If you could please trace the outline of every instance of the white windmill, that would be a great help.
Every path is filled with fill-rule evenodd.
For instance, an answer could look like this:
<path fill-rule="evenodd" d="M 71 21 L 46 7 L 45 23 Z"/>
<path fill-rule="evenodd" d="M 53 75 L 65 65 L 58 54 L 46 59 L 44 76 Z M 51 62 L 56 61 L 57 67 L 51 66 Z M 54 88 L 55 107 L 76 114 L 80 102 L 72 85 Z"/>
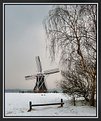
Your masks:
<path fill-rule="evenodd" d="M 47 88 L 45 84 L 45 76 L 49 74 L 59 73 L 57 72 L 59 72 L 59 68 L 49 70 L 43 71 L 42 70 L 41 62 L 39 56 L 35 56 L 37 57 L 34 59 L 36 59 L 37 69 L 38 71 L 36 75 L 32 75 L 26 76 L 25 77 L 26 80 L 35 79 L 36 79 L 36 83 L 34 88 L 33 91 L 35 92 L 42 93 L 47 92 Z"/>

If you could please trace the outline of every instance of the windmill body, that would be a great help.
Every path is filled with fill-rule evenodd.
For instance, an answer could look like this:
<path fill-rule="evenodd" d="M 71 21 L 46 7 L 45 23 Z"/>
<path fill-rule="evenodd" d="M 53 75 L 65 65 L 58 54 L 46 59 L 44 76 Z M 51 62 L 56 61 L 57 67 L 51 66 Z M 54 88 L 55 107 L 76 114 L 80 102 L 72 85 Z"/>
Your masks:
<path fill-rule="evenodd" d="M 38 56 L 34 59 L 36 59 L 37 68 L 37 72 L 38 71 L 36 75 L 32 75 L 26 76 L 25 77 L 26 80 L 35 79 L 36 79 L 36 83 L 34 88 L 33 91 L 34 92 L 39 93 L 43 93 L 47 92 L 47 88 L 45 82 L 45 76 L 51 74 L 58 73 L 59 71 L 59 69 L 58 68 L 49 70 L 42 72 L 42 68 L 41 63 L 39 56 Z"/>

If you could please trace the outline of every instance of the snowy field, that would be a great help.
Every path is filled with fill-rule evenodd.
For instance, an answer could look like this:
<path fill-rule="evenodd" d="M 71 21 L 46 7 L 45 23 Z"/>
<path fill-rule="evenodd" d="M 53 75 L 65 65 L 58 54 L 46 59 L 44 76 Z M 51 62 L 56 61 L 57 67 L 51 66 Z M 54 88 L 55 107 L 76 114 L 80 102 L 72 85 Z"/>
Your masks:
<path fill-rule="evenodd" d="M 54 117 L 59 116 L 57 117 L 66 116 L 66 117 L 73 116 L 85 116 L 83 117 L 90 116 L 96 116 L 96 108 L 94 107 L 86 106 L 83 104 L 77 103 L 77 105 L 75 106 L 72 105 L 70 100 L 71 98 L 64 95 L 65 94 L 59 93 L 5 93 L 5 117 L 11 116 L 9 117 L 16 116 L 20 117 L 23 116 L 39 117 L 42 116 L 50 116 Z M 27 112 L 29 108 L 29 101 L 32 101 L 33 104 L 48 103 L 56 103 L 61 102 L 61 98 L 62 98 L 65 104 L 60 109 L 58 105 L 45 106 L 33 107 L 33 110 L 31 112 Z"/>

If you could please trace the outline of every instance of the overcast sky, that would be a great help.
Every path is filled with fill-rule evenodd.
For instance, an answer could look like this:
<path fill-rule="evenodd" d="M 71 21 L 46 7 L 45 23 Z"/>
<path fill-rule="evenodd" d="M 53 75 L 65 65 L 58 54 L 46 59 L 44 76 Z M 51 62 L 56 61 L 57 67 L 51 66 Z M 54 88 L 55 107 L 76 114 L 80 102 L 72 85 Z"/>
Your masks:
<path fill-rule="evenodd" d="M 58 67 L 58 62 L 51 63 L 48 52 L 46 50 L 46 41 L 45 31 L 42 23 L 45 18 L 48 14 L 48 11 L 53 7 L 50 5 L 6 5 L 5 8 L 5 83 L 6 89 L 16 89 L 14 88 L 21 89 L 33 89 L 35 84 L 35 80 L 25 80 L 25 76 L 28 75 L 35 74 L 37 73 L 37 69 L 35 60 L 35 56 L 40 56 L 43 71 L 46 70 L 56 68 Z M 46 79 L 46 84 L 49 89 L 51 88 L 55 88 L 56 86 L 56 81 L 59 80 L 60 74 L 52 74 L 54 75 L 49 75 Z"/>

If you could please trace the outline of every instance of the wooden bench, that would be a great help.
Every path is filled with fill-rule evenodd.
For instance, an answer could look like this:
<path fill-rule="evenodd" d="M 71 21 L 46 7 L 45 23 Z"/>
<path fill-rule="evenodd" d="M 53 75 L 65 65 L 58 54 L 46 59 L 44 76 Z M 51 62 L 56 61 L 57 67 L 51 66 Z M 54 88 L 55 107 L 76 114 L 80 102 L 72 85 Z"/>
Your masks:
<path fill-rule="evenodd" d="M 28 112 L 31 111 L 33 106 L 45 106 L 54 105 L 60 105 L 60 107 L 63 107 L 64 101 L 63 103 L 63 99 L 62 98 L 60 103 L 54 103 L 42 104 L 36 104 L 32 105 L 32 102 L 30 100 L 29 104 L 29 108 Z"/>

